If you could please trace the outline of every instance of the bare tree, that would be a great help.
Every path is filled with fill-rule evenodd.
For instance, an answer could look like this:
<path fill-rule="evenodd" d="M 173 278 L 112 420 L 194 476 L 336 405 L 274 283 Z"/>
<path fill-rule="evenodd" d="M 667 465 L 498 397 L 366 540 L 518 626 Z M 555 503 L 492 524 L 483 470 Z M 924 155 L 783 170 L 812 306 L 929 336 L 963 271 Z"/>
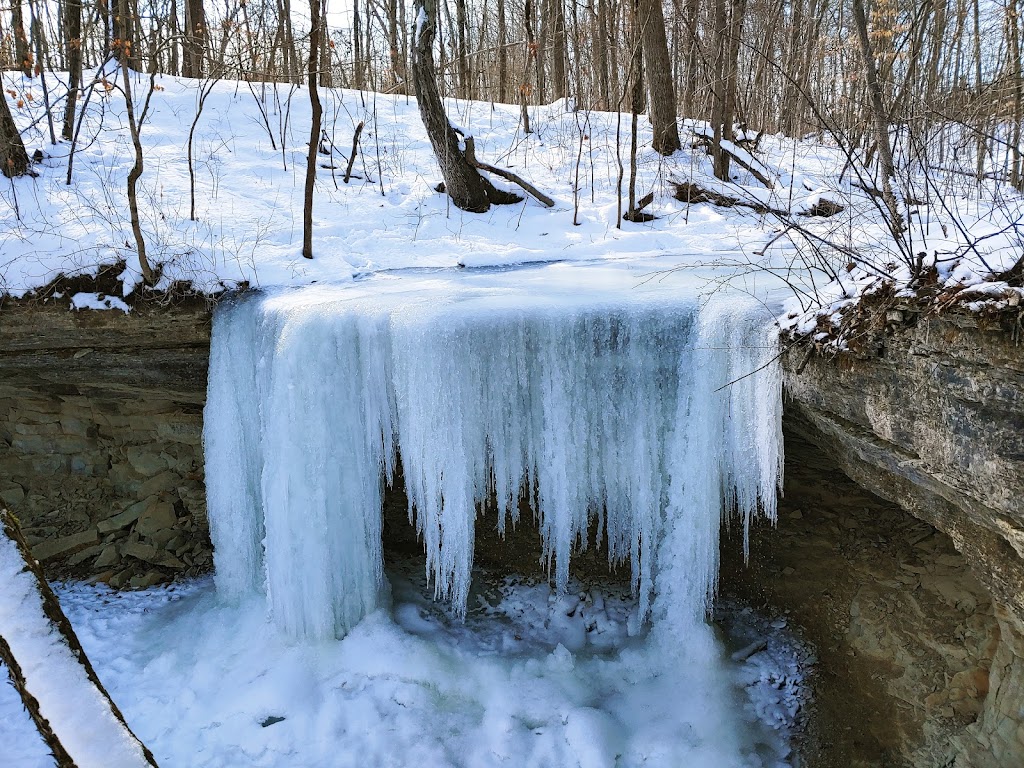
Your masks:
<path fill-rule="evenodd" d="M 82 0 L 64 0 L 63 12 L 64 16 L 64 42 L 66 63 L 69 71 L 69 82 L 64 114 L 62 137 L 67 140 L 71 140 L 73 136 L 75 116 L 79 89 L 81 84 L 82 66 Z"/>
<path fill-rule="evenodd" d="M 862 0 L 853 0 L 852 4 L 855 25 L 863 62 L 866 86 L 870 100 L 870 109 L 878 155 L 882 197 L 890 217 L 890 226 L 896 231 L 902 231 L 902 218 L 900 214 L 892 185 L 895 172 L 889 133 L 889 114 L 883 103 L 883 96 L 869 34 L 866 11 Z"/>
<path fill-rule="evenodd" d="M 322 0 L 310 0 L 311 27 L 310 36 L 310 50 L 308 62 L 308 85 L 312 114 L 304 191 L 303 226 L 303 240 L 302 255 L 309 260 L 313 258 L 312 225 L 314 194 L 322 119 L 322 107 L 318 91 L 318 65 L 320 58 L 320 47 L 323 43 Z"/>
<path fill-rule="evenodd" d="M 207 39 L 206 18 L 202 0 L 185 0 L 186 34 L 184 63 L 185 61 L 184 76 L 194 78 L 202 77 L 204 73 L 204 62 Z"/>
<path fill-rule="evenodd" d="M 415 0 L 414 7 L 415 17 L 412 38 L 412 78 L 421 118 L 431 143 L 443 177 L 446 192 L 458 208 L 473 212 L 486 212 L 492 204 L 506 204 L 520 201 L 519 196 L 497 189 L 467 159 L 458 135 L 446 116 L 438 88 L 433 55 L 433 45 L 437 34 L 438 0 Z"/>
<path fill-rule="evenodd" d="M 10 0 L 12 23 L 12 33 L 14 40 L 16 65 L 26 77 L 33 76 L 34 64 L 31 49 L 25 27 L 22 6 L 22 0 Z"/>
<path fill-rule="evenodd" d="M 2 166 L 0 170 L 5 177 L 12 178 L 26 174 L 29 169 L 29 159 L 23 142 L 14 120 L 7 101 L 6 94 L 0 92 L 0 162 Z"/>
<path fill-rule="evenodd" d="M 661 0 L 639 0 L 638 6 L 641 37 L 648 90 L 648 108 L 653 131 L 653 148 L 662 155 L 671 155 L 682 147 L 676 122 L 676 97 L 668 48 L 665 21 Z"/>
<path fill-rule="evenodd" d="M 131 226 L 136 245 L 141 270 L 145 283 L 150 286 L 156 283 L 157 275 L 151 267 L 147 255 L 146 243 L 142 232 L 138 196 L 138 182 L 144 171 L 144 156 L 141 141 L 141 130 L 148 112 L 151 98 L 155 87 L 155 67 L 150 71 L 149 86 L 141 113 L 136 114 L 131 83 L 131 73 L 128 64 L 128 40 L 125 44 L 120 50 L 119 63 L 122 74 L 122 81 L 130 134 L 134 152 L 134 162 L 127 178 L 127 193 L 129 204 Z"/>

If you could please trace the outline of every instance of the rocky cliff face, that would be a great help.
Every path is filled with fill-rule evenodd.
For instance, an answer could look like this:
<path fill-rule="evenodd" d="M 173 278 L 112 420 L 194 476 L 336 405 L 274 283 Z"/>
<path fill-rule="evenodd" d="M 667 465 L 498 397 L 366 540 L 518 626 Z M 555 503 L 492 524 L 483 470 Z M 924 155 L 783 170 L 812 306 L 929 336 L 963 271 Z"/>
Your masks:
<path fill-rule="evenodd" d="M 786 361 L 787 425 L 792 432 L 822 448 L 845 474 L 874 494 L 891 501 L 947 535 L 993 601 L 993 613 L 998 623 L 999 639 L 974 688 L 988 690 L 976 721 L 957 737 L 944 754 L 914 762 L 924 765 L 1014 766 L 1024 764 L 1024 349 L 1006 329 L 984 330 L 970 314 L 951 313 L 947 316 L 911 316 L 909 324 L 881 335 L 874 355 L 811 356 L 795 350 Z M 956 705 L 946 686 L 936 686 L 924 704 L 937 712 Z M 953 579 L 950 588 L 964 580 Z"/>
<path fill-rule="evenodd" d="M 194 574 L 212 565 L 206 519 L 201 438 L 211 315 L 205 302 L 193 301 L 171 306 L 141 306 L 127 316 L 119 311 L 70 311 L 65 302 L 52 301 L 6 305 L 0 312 L 0 503 L 16 513 L 35 552 L 51 575 L 95 575 L 115 586 L 143 587 L 179 574 Z"/>

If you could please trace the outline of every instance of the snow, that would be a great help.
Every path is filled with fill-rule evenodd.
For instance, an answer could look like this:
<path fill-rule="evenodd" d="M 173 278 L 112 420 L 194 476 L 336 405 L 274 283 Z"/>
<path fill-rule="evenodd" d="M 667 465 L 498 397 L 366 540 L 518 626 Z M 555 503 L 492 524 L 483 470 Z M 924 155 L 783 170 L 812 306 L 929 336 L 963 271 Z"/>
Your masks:
<path fill-rule="evenodd" d="M 495 206 L 486 214 L 463 213 L 433 189 L 441 179 L 413 97 L 321 89 L 331 155 L 320 155 L 314 212 L 314 260 L 301 259 L 302 197 L 310 110 L 305 88 L 283 84 L 214 82 L 195 127 L 196 221 L 189 220 L 190 196 L 186 140 L 206 81 L 160 76 L 141 135 L 147 168 L 139 183 L 142 224 L 150 259 L 162 268 L 161 286 L 188 279 L 201 291 L 213 292 L 245 282 L 254 287 L 350 282 L 366 274 L 411 268 L 508 265 L 529 262 L 570 261 L 669 260 L 665 267 L 712 262 L 740 254 L 771 236 L 761 218 L 673 200 L 671 178 L 710 178 L 708 159 L 695 151 L 664 158 L 650 150 L 650 126 L 641 120 L 638 192 L 656 191 L 655 222 L 617 226 L 617 115 L 603 112 L 567 113 L 565 102 L 530 109 L 533 134 L 522 136 L 519 106 L 445 100 L 450 119 L 475 138 L 478 157 L 523 176 L 558 201 L 550 210 L 530 198 L 515 206 Z M 5 95 L 31 151 L 39 147 L 47 157 L 34 168 L 40 175 L 0 186 L 0 292 L 19 296 L 63 273 L 94 274 L 99 265 L 125 260 L 124 295 L 139 286 L 140 274 L 128 214 L 126 179 L 133 160 L 121 88 L 98 86 L 89 104 L 75 156 L 72 185 L 66 185 L 69 143 L 48 144 L 39 80 L 3 72 Z M 342 183 L 353 130 L 359 121 L 366 122 L 353 172 L 361 177 Z M 49 74 L 52 103 L 62 100 L 64 75 Z M 148 86 L 148 76 L 132 75 L 140 99 Z M 622 161 L 628 165 L 628 131 L 622 135 Z M 578 226 L 574 226 L 574 203 L 579 203 Z"/>
<path fill-rule="evenodd" d="M 106 310 L 115 309 L 123 311 L 126 314 L 130 313 L 130 308 L 121 298 L 114 296 L 108 296 L 92 292 L 78 292 L 71 296 L 70 300 L 72 309 L 77 310 L 87 309 L 96 310 Z"/>
<path fill-rule="evenodd" d="M 800 705 L 789 693 L 798 646 L 771 631 L 769 650 L 741 665 L 729 661 L 714 641 L 710 627 L 684 645 L 665 648 L 653 638 L 629 638 L 621 624 L 636 608 L 636 601 L 613 589 L 553 595 L 546 586 L 505 580 L 479 596 L 463 623 L 433 601 L 420 569 L 411 562 L 388 572 L 396 594 L 393 612 L 374 612 L 342 641 L 326 643 L 290 642 L 268 623 L 260 600 L 225 605 L 209 580 L 138 592 L 116 593 L 102 586 L 58 585 L 60 599 L 98 673 L 137 734 L 151 748 L 161 768 L 179 768 L 400 766 L 547 767 L 670 765 L 718 768 L 787 765 L 788 729 L 771 715 Z M 52 764 L 12 688 L 0 685 L 0 758 L 16 768 L 49 768 Z M 615 640 L 570 650 L 564 625 L 565 611 L 578 611 Z"/>
<path fill-rule="evenodd" d="M 63 638 L 44 615 L 42 597 L 34 577 L 27 569 L 16 544 L 4 535 L 0 535 L 0 627 L 0 634 L 8 644 L 24 675 L 26 686 L 38 702 L 40 713 L 50 724 L 68 754 L 80 768 L 145 768 L 149 765 L 138 742 L 125 732 L 107 702 L 95 687 Z M 10 740 L 0 739 L 5 749 Z"/>
<path fill-rule="evenodd" d="M 216 315 L 205 426 L 209 510 L 219 589 L 234 598 L 265 588 L 271 615 L 291 636 L 321 639 L 343 635 L 385 601 L 380 542 L 381 489 L 400 459 L 411 507 L 437 597 L 466 613 L 478 510 L 494 493 L 497 530 L 518 522 L 518 499 L 534 497 L 547 567 L 558 590 L 566 589 L 572 550 L 587 543 L 593 525 L 606 537 L 610 562 L 628 562 L 643 621 L 657 592 L 659 617 L 679 624 L 703 622 L 716 579 L 719 521 L 734 502 L 745 525 L 759 509 L 773 519 L 781 468 L 781 386 L 774 326 L 762 305 L 733 293 L 700 305 L 698 294 L 676 281 L 637 288 L 622 270 L 553 266 L 508 271 L 365 280 L 357 286 L 270 291 L 221 306 Z"/>

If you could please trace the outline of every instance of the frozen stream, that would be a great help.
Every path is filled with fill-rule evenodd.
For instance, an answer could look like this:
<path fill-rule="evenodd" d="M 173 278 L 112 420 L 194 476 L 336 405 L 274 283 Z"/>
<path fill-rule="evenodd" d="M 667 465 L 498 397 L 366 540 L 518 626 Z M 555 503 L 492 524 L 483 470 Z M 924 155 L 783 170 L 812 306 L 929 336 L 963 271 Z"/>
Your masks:
<path fill-rule="evenodd" d="M 779 682 L 798 675 L 783 653 L 733 664 L 705 619 L 717 576 L 719 528 L 724 508 L 735 508 L 744 524 L 755 514 L 773 515 L 781 465 L 781 386 L 769 312 L 734 292 L 704 301 L 677 280 L 643 283 L 624 270 L 596 269 L 539 269 L 375 278 L 353 286 L 266 292 L 220 307 L 215 322 L 206 426 L 208 494 L 217 580 L 123 596 L 86 586 L 64 586 L 61 595 L 89 653 L 129 721 L 164 766 L 541 766 L 555 768 L 611 766 L 773 766 L 785 763 L 796 697 Z M 476 525 L 515 526 L 523 494 L 536 511 L 554 589 L 510 580 L 486 590 L 474 579 L 473 548 Z M 412 517 L 426 549 L 425 563 L 383 565 L 380 494 L 400 461 Z M 572 581 L 570 558 L 595 529 L 630 577 L 632 594 Z M 8 689 L 0 693 L 0 752 L 14 750 L 2 765 L 46 766 L 45 754 Z"/>

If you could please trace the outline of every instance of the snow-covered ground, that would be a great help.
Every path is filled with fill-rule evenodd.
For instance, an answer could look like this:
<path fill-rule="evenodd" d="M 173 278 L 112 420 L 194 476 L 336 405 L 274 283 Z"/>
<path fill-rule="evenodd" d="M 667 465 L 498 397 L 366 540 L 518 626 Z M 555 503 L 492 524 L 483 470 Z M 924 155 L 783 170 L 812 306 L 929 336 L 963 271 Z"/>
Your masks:
<path fill-rule="evenodd" d="M 557 200 L 552 210 L 530 199 L 481 214 L 462 213 L 433 188 L 441 180 L 413 98 L 338 90 L 324 91 L 326 142 L 315 193 L 313 261 L 300 257 L 302 204 L 309 108 L 306 90 L 284 84 L 195 81 L 159 75 L 142 135 L 147 167 L 139 185 L 142 222 L 151 261 L 163 266 L 164 282 L 185 278 L 207 292 L 240 283 L 269 286 L 352 281 L 365 273 L 414 267 L 493 266 L 532 261 L 666 259 L 677 265 L 711 264 L 739 273 L 763 269 L 799 284 L 797 310 L 857 292 L 862 284 L 885 275 L 905 281 L 906 267 L 876 201 L 854 184 L 871 181 L 848 172 L 840 179 L 846 158 L 834 142 L 763 136 L 754 157 L 736 144 L 731 148 L 773 183 L 769 190 L 736 164 L 732 185 L 715 180 L 704 148 L 685 149 L 666 159 L 649 150 L 650 125 L 640 120 L 637 197 L 653 191 L 655 222 L 618 224 L 620 160 L 628 183 L 628 118 L 609 113 L 567 111 L 565 102 L 531 109 L 532 135 L 521 134 L 518 107 L 480 102 L 447 102 L 452 121 L 474 134 L 478 157 L 521 174 Z M 133 290 L 140 278 L 128 218 L 126 176 L 133 162 L 119 75 L 108 71 L 94 90 L 79 137 L 71 185 L 65 185 L 70 143 L 49 143 L 40 80 L 4 73 L 4 91 L 31 150 L 43 150 L 38 176 L 0 184 L 0 291 L 19 295 L 61 273 L 94 272 L 98 264 L 126 260 L 125 290 Z M 1005 186 L 971 186 L 960 174 L 935 172 L 932 177 L 900 179 L 908 197 L 926 198 L 927 205 L 911 207 L 904 251 L 925 253 L 924 262 L 953 284 L 973 285 L 1009 267 L 1022 252 L 1022 197 Z M 672 181 L 686 181 L 785 213 L 785 221 L 776 215 L 674 200 Z M 342 182 L 353 130 L 359 121 L 366 124 L 350 184 Z M 194 120 L 195 220 L 190 219 L 188 136 Z M 831 218 L 801 216 L 824 199 L 841 204 L 845 210 Z M 819 271 L 811 285 L 801 280 L 808 267 L 824 260 L 840 282 L 826 289 L 831 276 Z M 706 123 L 683 123 L 684 143 L 707 133 Z M 61 102 L 61 74 L 48 74 L 52 102 Z M 149 78 L 134 75 L 136 98 L 141 102 Z M 211 90 L 197 118 L 197 106 L 204 89 Z"/>
<path fill-rule="evenodd" d="M 613 587 L 554 596 L 546 586 L 507 580 L 477 592 L 465 625 L 430 598 L 420 566 L 400 565 L 388 573 L 394 585 L 395 609 L 372 614 L 342 641 L 318 643 L 286 641 L 267 619 L 262 601 L 226 605 L 217 598 L 211 579 L 130 593 L 79 584 L 58 585 L 58 595 L 98 673 L 130 724 L 164 768 L 399 766 L 585 766 L 773 766 L 787 764 L 795 714 L 806 695 L 798 665 L 805 655 L 795 642 L 775 631 L 768 648 L 742 663 L 730 661 L 708 635 L 679 649 L 675 667 L 666 667 L 664 654 L 650 638 L 629 636 L 625 626 L 636 601 Z M 48 768 L 52 763 L 12 687 L 0 685 L 0 763 L 11 768 Z"/>

